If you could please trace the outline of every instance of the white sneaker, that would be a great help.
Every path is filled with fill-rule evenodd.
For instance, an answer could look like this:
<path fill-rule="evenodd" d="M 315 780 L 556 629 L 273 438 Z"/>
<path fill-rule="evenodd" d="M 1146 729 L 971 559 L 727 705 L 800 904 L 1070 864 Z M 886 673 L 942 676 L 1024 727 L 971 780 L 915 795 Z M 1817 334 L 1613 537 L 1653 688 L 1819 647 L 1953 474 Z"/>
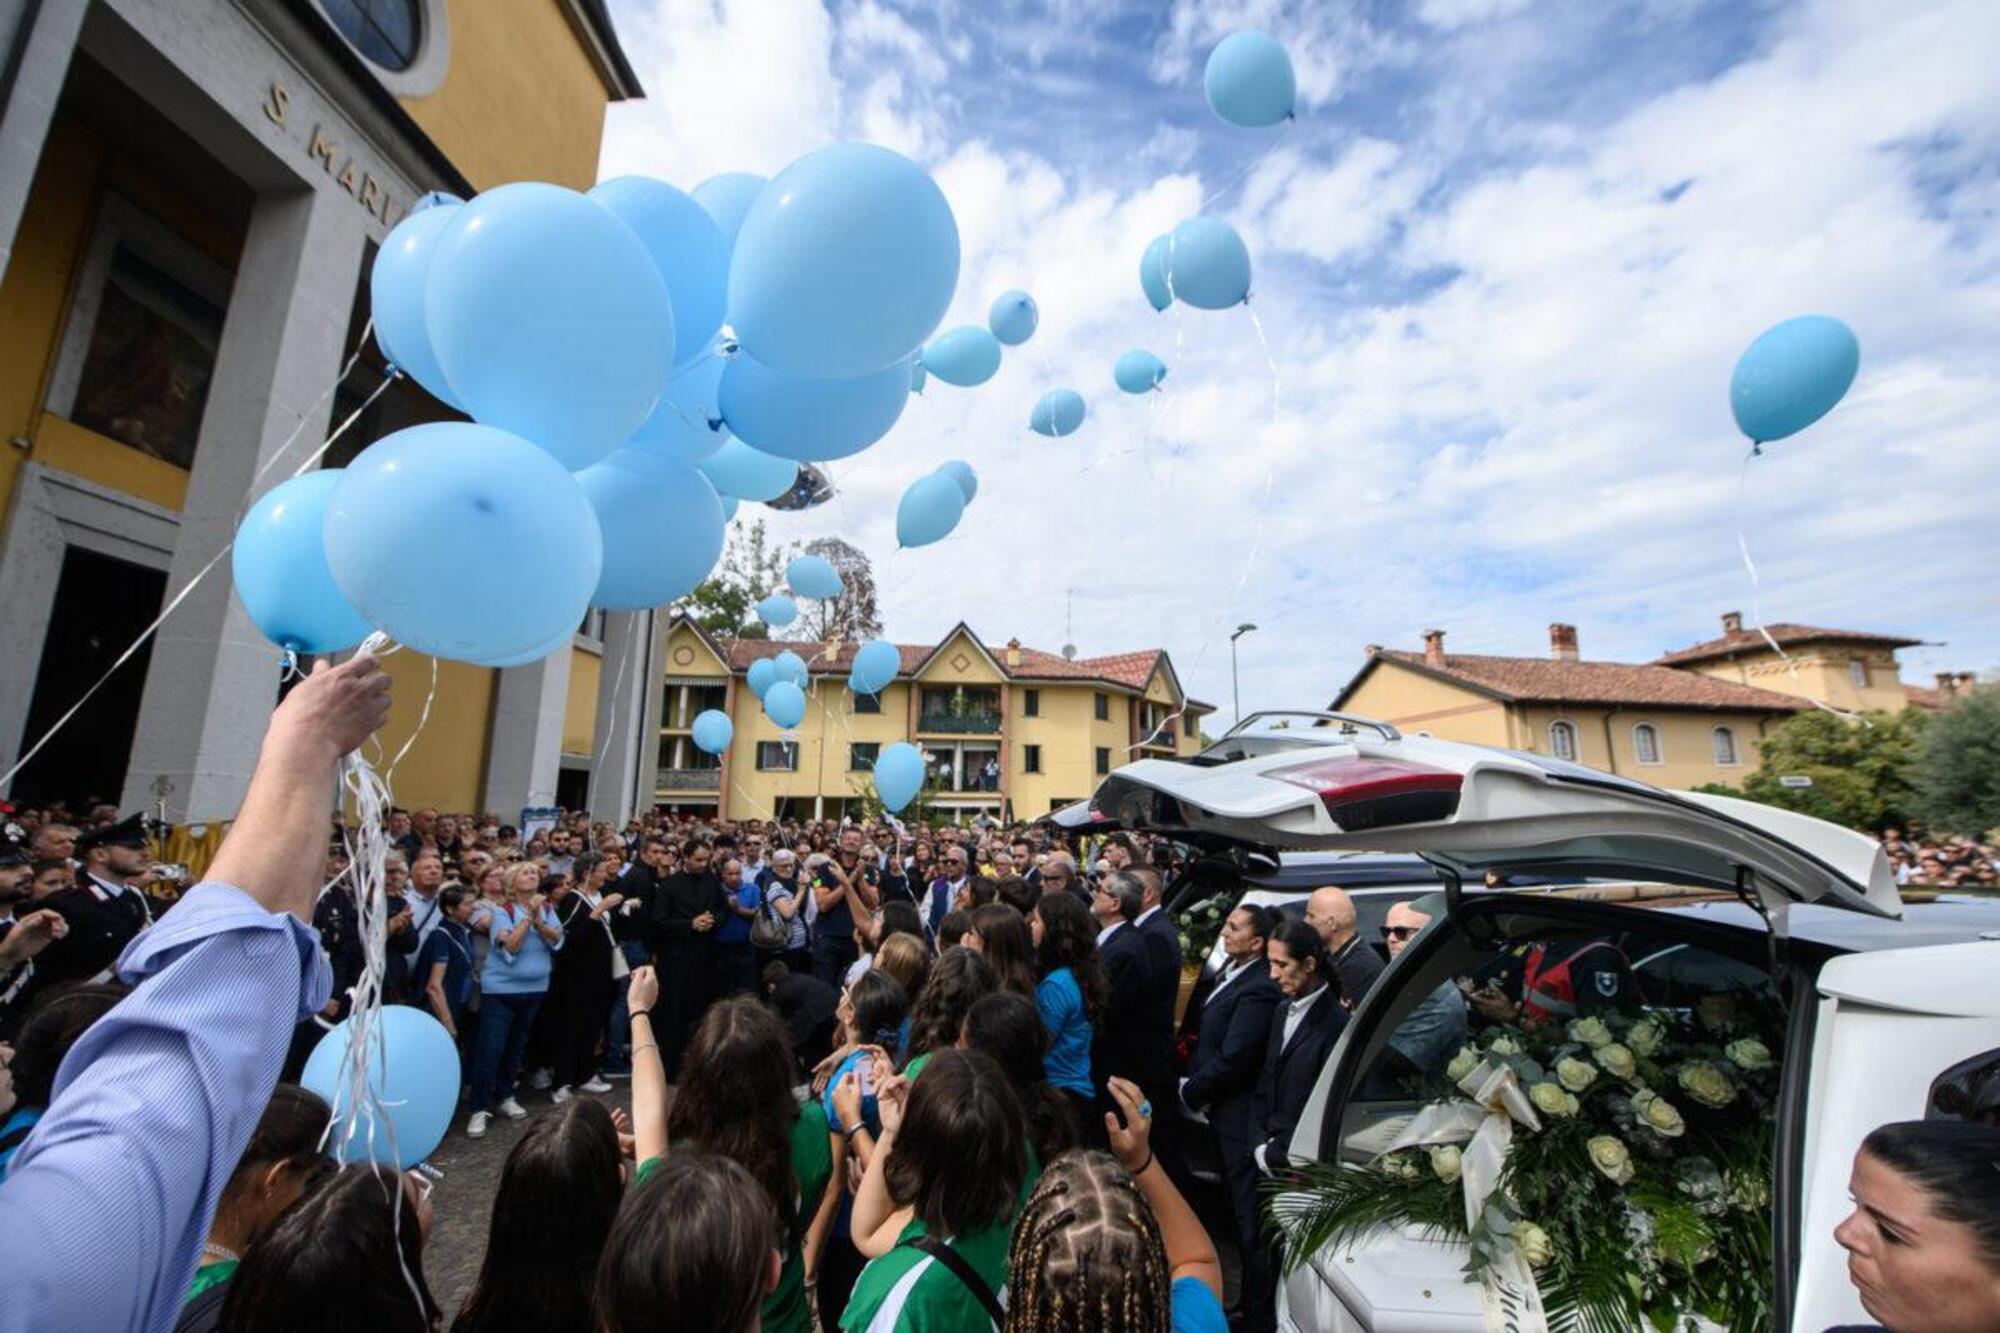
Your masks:
<path fill-rule="evenodd" d="M 612 1091 L 612 1085 L 604 1080 L 601 1075 L 594 1075 L 591 1079 L 579 1085 L 581 1091 L 596 1094 L 606 1093 Z"/>
<path fill-rule="evenodd" d="M 539 1068 L 530 1072 L 527 1081 L 528 1085 L 537 1090 L 547 1090 L 552 1086 L 553 1080 L 552 1070 L 545 1068 Z"/>
<path fill-rule="evenodd" d="M 487 1132 L 490 1121 L 490 1113 L 483 1111 L 471 1113 L 466 1128 L 467 1136 L 474 1139 L 483 1138 Z"/>
<path fill-rule="evenodd" d="M 498 1108 L 501 1113 L 510 1119 L 523 1119 L 528 1113 L 514 1097 L 510 1096 L 499 1103 Z"/>
<path fill-rule="evenodd" d="M 564 1085 L 554 1089 L 551 1095 L 552 1103 L 560 1105 L 571 1099 L 572 1093 L 568 1086 Z"/>

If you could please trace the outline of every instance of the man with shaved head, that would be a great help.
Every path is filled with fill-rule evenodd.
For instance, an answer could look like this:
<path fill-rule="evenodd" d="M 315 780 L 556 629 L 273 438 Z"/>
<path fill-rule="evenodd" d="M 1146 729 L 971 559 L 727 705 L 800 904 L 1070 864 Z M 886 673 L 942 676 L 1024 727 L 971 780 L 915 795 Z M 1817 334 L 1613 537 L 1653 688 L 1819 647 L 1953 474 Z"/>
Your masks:
<path fill-rule="evenodd" d="M 1308 901 L 1305 918 L 1319 935 L 1333 968 L 1343 1002 L 1350 1010 L 1357 1007 L 1386 966 L 1381 957 L 1357 935 L 1355 908 L 1349 896 L 1339 887 L 1327 886 L 1314 890 Z"/>

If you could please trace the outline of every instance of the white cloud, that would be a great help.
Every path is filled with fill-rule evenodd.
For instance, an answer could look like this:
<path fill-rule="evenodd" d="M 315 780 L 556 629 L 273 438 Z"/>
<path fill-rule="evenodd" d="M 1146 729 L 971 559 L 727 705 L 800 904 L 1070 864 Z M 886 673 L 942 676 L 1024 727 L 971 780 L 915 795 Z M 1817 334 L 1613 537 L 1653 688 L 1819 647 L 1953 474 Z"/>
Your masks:
<path fill-rule="evenodd" d="M 1485 127 L 1490 105 L 1455 107 L 1450 69 L 1403 132 L 1303 125 L 1248 173 L 1231 211 L 1254 248 L 1256 308 L 1277 357 L 1276 391 L 1248 311 L 1151 313 L 1137 291 L 1139 251 L 1231 176 L 1172 126 L 1128 147 L 1161 176 L 1138 184 L 1107 183 L 1072 166 L 1077 125 L 1033 122 L 968 136 L 930 71 L 965 63 L 963 48 L 910 50 L 894 15 L 844 7 L 838 30 L 815 8 L 743 0 L 725 6 L 661 4 L 661 23 L 623 29 L 662 108 L 610 127 L 606 163 L 696 161 L 675 180 L 737 165 L 770 171 L 804 148 L 856 125 L 923 152 L 959 217 L 965 264 L 949 323 L 979 320 L 998 291 L 1019 285 L 1041 302 L 1042 330 L 975 391 L 934 385 L 876 449 L 833 465 L 841 497 L 823 510 L 771 518 L 785 539 L 839 532 L 875 555 L 891 634 L 917 641 L 965 618 L 988 637 L 1056 648 L 1071 631 L 1086 654 L 1166 643 L 1195 694 L 1228 701 L 1227 629 L 1246 618 L 1263 627 L 1241 645 L 1245 705 L 1318 705 L 1358 666 L 1364 642 L 1407 645 L 1439 623 L 1459 650 L 1543 653 L 1550 620 L 1579 623 L 1586 653 L 1637 660 L 1711 632 L 1715 614 L 1751 599 L 1735 546 L 1743 445 L 1729 421 L 1724 387 L 1735 355 L 1765 325 L 1809 309 L 1848 318 L 1864 342 L 1862 377 L 1838 412 L 1753 463 L 1743 509 L 1768 617 L 1911 633 L 1953 645 L 1906 655 L 1910 674 L 2000 663 L 1992 497 L 2000 492 L 2000 238 L 1993 227 L 2000 92 L 1985 55 L 2000 45 L 2000 11 L 1978 1 L 1892 10 L 1861 0 L 1807 4 L 1787 14 L 1756 57 L 1593 126 L 1550 117 Z M 1237 22 L 1264 22 L 1286 39 L 1316 98 L 1338 97 L 1353 71 L 1424 56 L 1334 7 L 1177 3 L 1150 68 L 1196 100 L 1207 45 Z M 983 486 L 958 535 L 922 552 L 894 550 L 894 502 L 906 482 L 955 455 L 975 464 Z M 1034 398 L 1061 383 L 1085 393 L 1092 415 L 1077 435 L 1051 442 L 1025 429 Z M 1147 346 L 1169 363 L 1168 393 L 1130 399 L 1111 388 L 1109 364 L 1126 347 Z M 1914 182 L 1912 157 L 1939 143 L 1988 171 L 1942 194 Z M 1508 164 L 1467 179 L 1443 168 L 1474 132 Z M 725 114 L 708 105 L 701 82 L 734 88 Z M 1365 267 L 1375 287 L 1338 276 Z"/>

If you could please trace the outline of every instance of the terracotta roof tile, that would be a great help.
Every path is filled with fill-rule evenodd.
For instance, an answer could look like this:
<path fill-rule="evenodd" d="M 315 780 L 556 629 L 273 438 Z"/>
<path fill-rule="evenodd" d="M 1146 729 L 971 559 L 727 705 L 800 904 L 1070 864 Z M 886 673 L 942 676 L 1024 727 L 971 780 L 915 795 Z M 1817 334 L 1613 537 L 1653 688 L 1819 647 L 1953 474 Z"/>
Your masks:
<path fill-rule="evenodd" d="M 1765 626 L 1764 630 L 1781 646 L 1828 640 L 1889 646 L 1895 648 L 1917 646 L 1921 640 L 1871 632 L 1835 629 L 1790 623 L 1777 623 Z M 1770 648 L 1762 633 L 1754 629 L 1734 630 L 1718 638 L 1667 653 L 1656 660 L 1656 664 L 1672 666 L 1745 652 L 1769 652 Z"/>
<path fill-rule="evenodd" d="M 1811 706 L 1807 700 L 1659 665 L 1456 654 L 1446 654 L 1442 667 L 1428 663 L 1421 652 L 1381 649 L 1376 655 L 1416 669 L 1450 678 L 1513 702 L 1591 704 L 1677 709 L 1794 712 Z"/>
<path fill-rule="evenodd" d="M 1072 660 L 1041 650 L 1021 646 L 1019 666 L 1007 666 L 1008 647 L 988 645 L 988 650 L 1007 677 L 1024 681 L 1047 680 L 1097 681 L 1141 692 L 1146 687 L 1163 652 L 1157 649 Z M 734 672 L 743 672 L 756 661 L 790 650 L 806 660 L 811 675 L 846 675 L 859 645 L 843 642 L 830 657 L 823 642 L 746 639 L 716 639 L 716 644 Z M 898 644 L 901 676 L 911 675 L 936 651 L 939 645 Z M 1212 705 L 1190 700 L 1191 706 L 1213 712 Z"/>
<path fill-rule="evenodd" d="M 1944 691 L 1931 687 L 1913 686 L 1905 684 L 1902 688 L 1903 694 L 1910 705 L 1932 713 L 1945 711 L 1952 705 L 1953 697 Z"/>

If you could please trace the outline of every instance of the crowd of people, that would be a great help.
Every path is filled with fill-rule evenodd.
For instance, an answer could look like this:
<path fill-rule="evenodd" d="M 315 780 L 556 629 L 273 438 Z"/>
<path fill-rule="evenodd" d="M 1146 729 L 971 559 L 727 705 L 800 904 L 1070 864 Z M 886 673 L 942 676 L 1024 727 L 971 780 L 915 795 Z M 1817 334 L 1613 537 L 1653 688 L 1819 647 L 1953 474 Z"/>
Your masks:
<path fill-rule="evenodd" d="M 1221 971 L 1185 996 L 1181 936 L 1162 905 L 1174 849 L 1119 833 L 1083 842 L 1050 827 L 908 829 L 894 822 L 745 821 L 659 813 L 619 829 L 572 814 L 526 833 L 491 817 L 396 811 L 388 824 L 385 1001 L 424 1008 L 460 1043 L 464 1134 L 487 1135 L 495 1115 L 526 1121 L 505 1157 L 478 1278 L 455 1310 L 442 1307 L 424 1276 L 433 1175 L 329 1157 L 329 1105 L 293 1080 L 327 1027 L 347 1015 L 369 954 L 344 842 L 325 842 L 335 759 L 370 735 L 386 712 L 387 677 L 362 659 L 311 676 L 278 709 L 244 807 L 203 882 L 180 893 L 155 881 L 143 824 L 101 811 L 82 828 L 46 811 L 0 851 L 0 1217 L 0 1252 L 11 1256 L 0 1329 L 253 1330 L 749 1329 L 1272 1330 L 1279 1254 L 1261 1200 L 1292 1165 L 1290 1144 L 1322 1065 L 1355 1009 L 1435 909 L 1423 898 L 1392 907 L 1377 950 L 1340 888 L 1315 889 L 1300 916 L 1242 904 L 1223 922 Z M 1999 1271 L 2000 1216 L 1954 1192 L 1946 1163 L 1993 1147 L 1916 1126 L 1877 1133 L 1857 1164 L 1857 1210 L 1840 1237 L 1871 1276 L 1869 1310 L 1901 1308 L 1911 1216 L 1972 1291 Z M 1511 1021 L 1546 997 L 1527 973 L 1516 988 L 1442 985 L 1399 1024 L 1384 1058 L 1413 1076 L 1435 1076 L 1477 1020 Z M 1242 1276 L 1227 1318 L 1217 1246 L 1189 1203 L 1188 1152 L 1199 1134 L 1219 1166 Z M 600 1097 L 629 1079 L 630 1115 Z M 1175 1051 L 1185 1004 L 1192 1051 Z"/>
<path fill-rule="evenodd" d="M 1983 839 L 1956 836 L 1930 837 L 1917 830 L 1892 826 L 1884 830 L 1880 843 L 1900 886 L 1949 890 L 1962 888 L 2000 886 L 2000 843 L 1992 834 Z"/>

